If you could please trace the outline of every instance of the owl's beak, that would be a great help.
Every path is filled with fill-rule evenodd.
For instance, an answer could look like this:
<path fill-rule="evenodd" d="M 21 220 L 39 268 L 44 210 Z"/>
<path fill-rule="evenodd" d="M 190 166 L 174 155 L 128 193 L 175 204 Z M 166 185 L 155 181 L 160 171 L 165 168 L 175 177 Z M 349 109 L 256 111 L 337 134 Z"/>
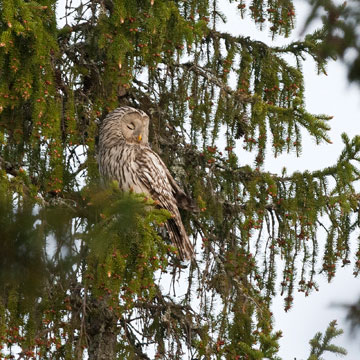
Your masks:
<path fill-rule="evenodd" d="M 141 133 L 139 136 L 138 134 L 138 141 L 141 142 L 142 138 L 142 137 Z"/>

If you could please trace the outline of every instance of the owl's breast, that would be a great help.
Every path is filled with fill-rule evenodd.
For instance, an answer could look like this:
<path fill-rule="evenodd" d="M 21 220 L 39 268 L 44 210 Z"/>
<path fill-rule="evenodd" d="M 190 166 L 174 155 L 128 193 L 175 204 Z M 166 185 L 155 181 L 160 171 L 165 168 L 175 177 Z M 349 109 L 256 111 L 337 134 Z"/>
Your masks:
<path fill-rule="evenodd" d="M 137 156 L 140 151 L 141 153 L 141 148 L 132 144 L 122 144 L 124 145 L 114 146 L 110 148 L 104 149 L 100 152 L 99 167 L 101 175 L 105 178 L 118 181 L 120 189 L 124 191 L 133 191 L 137 193 L 143 193 L 150 195 L 144 184 L 140 180 L 138 172 Z"/>

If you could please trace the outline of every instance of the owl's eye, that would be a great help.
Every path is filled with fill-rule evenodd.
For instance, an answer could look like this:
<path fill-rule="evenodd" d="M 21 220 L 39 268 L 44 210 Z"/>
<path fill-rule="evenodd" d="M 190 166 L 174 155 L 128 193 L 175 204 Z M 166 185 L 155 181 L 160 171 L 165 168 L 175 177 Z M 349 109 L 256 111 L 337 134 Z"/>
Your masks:
<path fill-rule="evenodd" d="M 128 124 L 127 125 L 128 129 L 133 130 L 135 129 L 135 125 L 132 123 Z"/>

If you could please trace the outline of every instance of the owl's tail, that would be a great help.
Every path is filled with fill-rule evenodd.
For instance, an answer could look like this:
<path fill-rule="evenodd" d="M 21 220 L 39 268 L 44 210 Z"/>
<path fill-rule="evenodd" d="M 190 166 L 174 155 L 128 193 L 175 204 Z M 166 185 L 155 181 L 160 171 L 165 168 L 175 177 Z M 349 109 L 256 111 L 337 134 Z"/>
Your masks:
<path fill-rule="evenodd" d="M 194 249 L 191 243 L 183 225 L 182 222 L 174 218 L 168 220 L 165 224 L 167 230 L 170 238 L 173 244 L 178 249 L 180 260 L 191 260 L 194 256 Z"/>

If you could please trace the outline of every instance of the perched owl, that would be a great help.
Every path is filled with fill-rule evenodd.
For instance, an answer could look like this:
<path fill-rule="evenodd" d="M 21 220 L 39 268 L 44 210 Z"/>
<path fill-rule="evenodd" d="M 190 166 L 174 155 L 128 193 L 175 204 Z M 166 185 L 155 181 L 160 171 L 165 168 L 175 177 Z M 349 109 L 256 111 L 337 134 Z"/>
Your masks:
<path fill-rule="evenodd" d="M 197 209 L 192 200 L 182 191 L 173 178 L 162 160 L 148 145 L 148 136 L 149 118 L 145 112 L 127 106 L 116 109 L 107 115 L 100 128 L 99 145 L 99 167 L 101 175 L 105 178 L 117 180 L 121 189 L 125 191 L 131 190 L 137 193 L 143 193 L 151 197 L 159 203 L 159 207 L 168 210 L 173 216 L 165 225 L 172 243 L 178 248 L 180 259 L 191 259 L 194 255 L 194 250 L 185 231 L 179 212 L 178 207 L 189 210 L 196 211 Z"/>

